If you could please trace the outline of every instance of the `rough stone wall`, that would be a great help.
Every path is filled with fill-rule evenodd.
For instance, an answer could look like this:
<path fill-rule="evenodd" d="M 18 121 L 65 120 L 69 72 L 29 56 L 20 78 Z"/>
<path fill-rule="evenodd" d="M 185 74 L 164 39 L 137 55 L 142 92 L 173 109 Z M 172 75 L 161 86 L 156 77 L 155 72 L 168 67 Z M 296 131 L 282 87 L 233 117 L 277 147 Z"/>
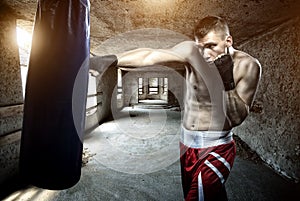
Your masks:
<path fill-rule="evenodd" d="M 261 158 L 282 174 L 299 182 L 300 174 L 300 75 L 300 45 L 300 18 L 294 18 L 263 34 L 257 37 L 250 39 L 239 48 L 257 57 L 261 63 L 263 71 L 261 84 L 259 87 L 255 103 L 255 107 L 258 109 L 257 113 L 252 113 L 242 125 L 236 129 L 239 136 L 254 150 L 259 154 Z"/>
<path fill-rule="evenodd" d="M 252 36 L 262 33 L 269 27 L 273 26 L 288 19 L 292 16 L 298 15 L 300 5 L 298 0 L 230 0 L 226 1 L 222 0 L 90 0 L 91 6 L 91 14 L 90 18 L 91 26 L 91 44 L 92 50 L 102 42 L 111 37 L 132 30 L 146 28 L 160 28 L 169 29 L 186 35 L 192 37 L 192 30 L 196 21 L 201 18 L 207 15 L 218 15 L 226 18 L 230 23 L 231 29 L 237 44 L 247 39 Z M 34 21 L 34 17 L 36 10 L 37 0 L 1 0 L 0 7 L 5 4 L 14 9 L 18 18 L 30 21 Z"/>
<path fill-rule="evenodd" d="M 0 38 L 0 44 L 1 48 L 0 55 L 0 87 L 1 85 L 0 92 L 0 106 L 4 106 L 9 105 L 22 103 L 23 101 L 22 93 L 21 76 L 19 64 L 20 63 L 19 59 L 18 48 L 16 38 L 16 25 L 15 16 L 12 15 L 8 9 L 7 11 L 0 13 L 0 17 L 1 17 L 0 21 L 1 25 Z"/>
<path fill-rule="evenodd" d="M 16 39 L 16 23 L 14 13 L 9 9 L 4 9 L 0 9 L 0 50 L 0 184 L 18 171 L 18 162 L 20 139 L 20 131 L 22 126 L 23 106 L 23 101 L 21 75 L 19 63 L 19 57 Z"/>
<path fill-rule="evenodd" d="M 224 17 L 229 21 L 231 30 L 235 39 L 235 43 L 237 44 L 251 37 L 261 33 L 273 26 L 299 13 L 298 9 L 300 5 L 298 0 L 230 0 L 226 1 L 220 0 L 100 0 L 90 0 L 91 4 L 91 42 L 92 50 L 103 41 L 113 36 L 126 32 L 138 29 L 149 28 L 159 28 L 168 29 L 192 37 L 193 35 L 193 27 L 198 20 L 207 15 L 218 15 Z"/>

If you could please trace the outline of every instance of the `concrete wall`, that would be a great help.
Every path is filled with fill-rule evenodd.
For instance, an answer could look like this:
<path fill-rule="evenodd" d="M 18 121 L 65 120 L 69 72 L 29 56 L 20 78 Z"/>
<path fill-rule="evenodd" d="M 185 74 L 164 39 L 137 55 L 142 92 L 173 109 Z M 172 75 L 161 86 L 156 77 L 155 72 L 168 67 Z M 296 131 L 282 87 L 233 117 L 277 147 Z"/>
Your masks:
<path fill-rule="evenodd" d="M 15 175 L 18 170 L 18 161 L 20 140 L 22 123 L 23 109 L 23 100 L 22 89 L 21 74 L 20 70 L 18 48 L 16 40 L 16 18 L 11 10 L 7 8 L 5 9 L 0 9 L 0 50 L 1 48 L 0 55 L 0 184 L 12 176 Z"/>
<path fill-rule="evenodd" d="M 90 69 L 97 72 L 95 86 L 96 84 L 96 94 L 97 110 L 93 117 L 88 117 L 86 121 L 90 126 L 86 127 L 86 129 L 90 129 L 95 126 L 97 126 L 106 119 L 110 117 L 112 114 L 111 107 L 117 108 L 116 107 L 116 105 L 112 105 L 117 103 L 113 101 L 112 102 L 112 98 L 117 96 L 116 95 L 117 77 L 117 70 L 116 66 L 112 65 L 104 65 L 103 61 L 101 63 L 102 59 L 103 58 L 95 56 L 97 57 L 91 57 L 90 60 Z"/>
<path fill-rule="evenodd" d="M 259 154 L 261 158 L 269 164 L 280 173 L 294 180 L 299 181 L 300 175 L 300 81 L 300 45 L 300 18 L 295 18 L 283 23 L 259 36 L 250 39 L 245 43 L 239 46 L 240 48 L 259 58 L 263 68 L 262 81 L 258 91 L 254 107 L 254 111 L 248 118 L 236 131 L 241 138 L 253 149 Z"/>

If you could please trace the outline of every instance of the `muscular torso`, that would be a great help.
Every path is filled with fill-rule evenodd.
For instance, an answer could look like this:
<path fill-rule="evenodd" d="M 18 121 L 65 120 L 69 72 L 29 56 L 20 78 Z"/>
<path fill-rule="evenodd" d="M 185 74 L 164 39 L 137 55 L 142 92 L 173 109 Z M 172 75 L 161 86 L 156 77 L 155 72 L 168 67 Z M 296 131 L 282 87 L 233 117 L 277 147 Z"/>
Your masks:
<path fill-rule="evenodd" d="M 203 78 L 190 66 L 186 66 L 186 85 L 185 104 L 183 120 L 183 125 L 186 129 L 193 130 L 198 130 L 202 131 L 209 130 L 229 130 L 232 128 L 226 118 L 224 111 L 219 105 L 214 105 L 211 100 L 211 97 L 215 95 L 213 92 L 210 93 L 207 87 Z M 240 72 L 238 65 L 241 59 L 245 58 L 246 55 L 239 51 L 235 51 L 233 56 L 234 60 L 234 79 L 236 83 L 240 78 Z M 216 79 L 215 77 L 211 79 Z"/>
<path fill-rule="evenodd" d="M 187 66 L 186 69 L 186 88 L 184 113 L 183 120 L 183 124 L 186 129 L 191 130 L 199 130 L 203 131 L 208 130 L 229 130 L 230 128 L 225 116 L 223 112 L 218 111 L 218 112 L 214 111 L 214 106 L 211 100 L 211 95 L 204 81 L 201 76 L 197 76 L 197 74 L 191 67 Z"/>

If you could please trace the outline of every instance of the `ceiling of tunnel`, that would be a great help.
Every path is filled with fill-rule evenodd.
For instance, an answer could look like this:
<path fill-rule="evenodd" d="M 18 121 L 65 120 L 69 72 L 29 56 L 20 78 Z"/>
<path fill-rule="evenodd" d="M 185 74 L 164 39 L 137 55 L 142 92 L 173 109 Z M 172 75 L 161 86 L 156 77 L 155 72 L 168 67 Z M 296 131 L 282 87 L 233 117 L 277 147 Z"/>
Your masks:
<path fill-rule="evenodd" d="M 102 42 L 113 37 L 133 30 L 149 28 L 159 28 L 171 30 L 187 36 L 192 37 L 192 30 L 194 25 L 197 20 L 207 15 L 218 15 L 226 18 L 229 22 L 231 32 L 235 40 L 235 44 L 240 44 L 250 38 L 252 38 L 272 29 L 290 19 L 299 16 L 300 6 L 299 0 L 232 0 L 225 1 L 221 0 L 121 0 L 90 0 L 91 6 L 90 18 L 91 24 L 91 50 L 95 51 Z M 37 0 L 1 0 L 0 7 L 0 12 L 7 9 L 13 11 L 14 15 L 17 19 L 23 19 L 18 23 L 28 29 L 32 29 L 31 25 L 33 24 L 37 4 Z"/>

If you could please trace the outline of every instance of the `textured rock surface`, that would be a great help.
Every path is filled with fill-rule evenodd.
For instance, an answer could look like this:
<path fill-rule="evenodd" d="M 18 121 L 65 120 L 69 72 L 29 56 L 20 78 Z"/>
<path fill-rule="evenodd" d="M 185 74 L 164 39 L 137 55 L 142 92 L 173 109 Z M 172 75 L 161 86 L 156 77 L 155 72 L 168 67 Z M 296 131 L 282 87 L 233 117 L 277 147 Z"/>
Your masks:
<path fill-rule="evenodd" d="M 20 130 L 22 127 L 22 105 L 23 101 L 20 63 L 18 53 L 18 48 L 16 38 L 16 23 L 15 18 L 11 9 L 4 7 L 0 4 L 0 79 L 0 184 L 18 171 L 18 162 L 20 139 Z"/>
<path fill-rule="evenodd" d="M 234 0 L 225 1 L 219 0 L 166 0 L 162 1 L 158 0 L 90 0 L 91 6 L 91 14 L 90 18 L 91 24 L 91 45 L 93 49 L 103 41 L 115 35 L 136 29 L 149 28 L 160 28 L 169 29 L 186 35 L 192 37 L 192 28 L 197 20 L 207 15 L 219 15 L 225 17 L 229 22 L 236 44 L 246 40 L 250 37 L 258 35 L 279 23 L 284 21 L 298 14 L 300 3 L 296 0 L 243 0 L 238 1 Z M 3 0 L 1 4 L 6 4 L 12 8 L 19 19 L 23 19 L 33 21 L 36 9 L 36 0 Z"/>
<path fill-rule="evenodd" d="M 9 10 L 5 10 L 7 11 L 0 13 L 0 48 L 1 46 L 0 56 L 0 106 L 7 106 L 22 103 L 23 101 L 22 92 L 21 77 L 18 53 L 18 48 L 16 38 L 16 24 L 15 20 L 13 16 Z"/>
<path fill-rule="evenodd" d="M 0 148 L 1 146 L 0 153 L 0 184 L 1 184 L 12 177 L 18 172 L 19 156 L 20 144 L 21 132 L 17 132 L 0 138 Z"/>
<path fill-rule="evenodd" d="M 237 130 L 238 135 L 246 142 L 269 164 L 278 171 L 283 174 L 298 180 L 300 176 L 300 126 L 299 122 L 300 116 L 300 74 L 299 61 L 300 49 L 299 45 L 300 39 L 300 19 L 296 18 L 281 25 L 277 28 L 257 38 L 254 38 L 241 46 L 240 48 L 256 56 L 261 62 L 263 68 L 262 81 L 257 94 L 256 104 L 263 108 L 261 113 L 252 113 L 246 121 Z"/>

